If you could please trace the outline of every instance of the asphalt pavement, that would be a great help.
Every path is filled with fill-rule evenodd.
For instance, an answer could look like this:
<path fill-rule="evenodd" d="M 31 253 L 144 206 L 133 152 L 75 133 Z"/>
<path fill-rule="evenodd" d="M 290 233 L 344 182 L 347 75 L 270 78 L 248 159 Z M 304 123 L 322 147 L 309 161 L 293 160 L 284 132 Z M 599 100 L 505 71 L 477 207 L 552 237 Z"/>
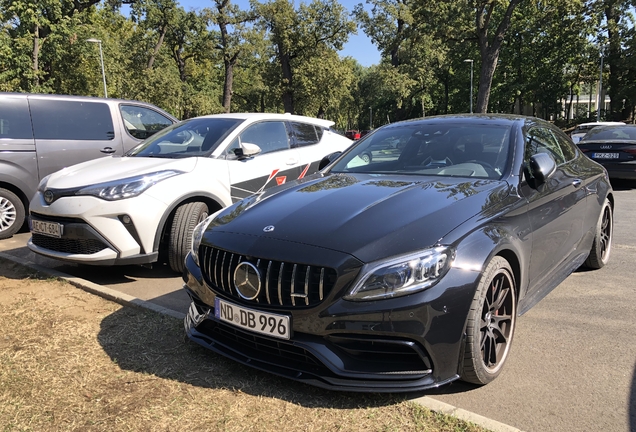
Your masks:
<path fill-rule="evenodd" d="M 507 425 L 526 431 L 589 431 L 636 432 L 636 275 L 632 273 L 636 264 L 636 231 L 633 222 L 636 211 L 636 182 L 615 184 L 616 201 L 614 242 L 610 263 L 599 271 L 576 271 L 538 304 L 518 319 L 510 356 L 501 376 L 488 386 L 476 387 L 458 381 L 435 390 L 412 395 L 414 399 L 426 400 L 429 406 L 437 404 L 438 409 L 469 419 L 483 419 L 479 424 L 488 425 L 488 418 L 492 430 L 505 430 Z M 136 266 L 116 267 L 97 267 L 69 264 L 35 255 L 26 248 L 29 233 L 22 233 L 0 242 L 0 253 L 81 279 L 125 298 L 145 300 L 178 316 L 187 312 L 189 301 L 182 287 L 182 279 L 166 267 L 145 268 Z"/>

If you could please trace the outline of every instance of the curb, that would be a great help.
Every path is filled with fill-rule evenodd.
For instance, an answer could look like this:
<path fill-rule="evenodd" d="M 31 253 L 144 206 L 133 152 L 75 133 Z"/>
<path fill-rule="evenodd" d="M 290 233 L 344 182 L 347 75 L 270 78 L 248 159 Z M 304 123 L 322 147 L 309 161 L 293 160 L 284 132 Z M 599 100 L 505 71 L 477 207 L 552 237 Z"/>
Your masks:
<path fill-rule="evenodd" d="M 14 263 L 34 270 L 44 275 L 59 278 L 67 281 L 74 286 L 88 292 L 122 305 L 146 309 L 181 320 L 185 319 L 185 314 L 152 303 L 91 282 L 81 278 L 76 277 L 51 269 L 44 267 L 30 261 L 21 259 L 0 251 L 0 258 L 5 259 Z M 437 400 L 427 396 L 425 396 L 410 400 L 432 411 L 451 416 L 474 424 L 494 432 L 522 432 L 521 430 L 488 418 Z"/>

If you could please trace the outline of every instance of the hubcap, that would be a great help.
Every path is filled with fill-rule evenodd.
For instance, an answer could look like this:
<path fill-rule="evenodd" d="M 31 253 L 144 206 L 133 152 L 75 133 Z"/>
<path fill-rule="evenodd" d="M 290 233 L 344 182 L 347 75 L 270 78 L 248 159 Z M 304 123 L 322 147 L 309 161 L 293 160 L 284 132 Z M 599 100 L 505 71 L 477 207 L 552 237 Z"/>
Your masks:
<path fill-rule="evenodd" d="M 15 223 L 17 214 L 15 206 L 11 202 L 5 198 L 0 197 L 0 231 L 5 231 Z"/>
<path fill-rule="evenodd" d="M 484 366 L 492 373 L 496 372 L 501 366 L 508 352 L 514 328 L 516 310 L 515 293 L 511 277 L 506 270 L 501 269 L 492 279 L 485 297 L 481 315 L 480 330 L 481 334 L 480 345 Z"/>

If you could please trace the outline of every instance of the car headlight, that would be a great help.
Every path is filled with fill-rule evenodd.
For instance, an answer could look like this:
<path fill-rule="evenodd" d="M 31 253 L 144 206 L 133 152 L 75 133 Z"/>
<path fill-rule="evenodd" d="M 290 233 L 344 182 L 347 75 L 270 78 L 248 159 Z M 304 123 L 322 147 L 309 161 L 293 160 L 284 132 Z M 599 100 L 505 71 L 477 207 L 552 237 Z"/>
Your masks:
<path fill-rule="evenodd" d="M 161 181 L 166 179 L 183 173 L 182 171 L 172 170 L 161 171 L 113 181 L 91 185 L 78 190 L 74 195 L 91 195 L 105 200 L 112 201 L 124 199 L 138 196 L 152 186 Z"/>
<path fill-rule="evenodd" d="M 48 181 L 51 176 L 51 174 L 48 175 L 41 179 L 38 185 L 37 190 L 40 192 L 44 192 L 46 188 Z"/>
<path fill-rule="evenodd" d="M 199 247 L 203 237 L 203 235 L 210 223 L 223 209 L 222 209 L 209 216 L 203 221 L 201 222 L 194 228 L 192 236 L 192 240 L 190 249 L 190 253 L 196 265 L 200 267 L 199 263 L 198 256 Z"/>
<path fill-rule="evenodd" d="M 447 272 L 454 258 L 454 251 L 448 247 L 436 247 L 423 251 L 394 258 L 390 260 L 371 263 L 364 266 L 361 272 L 361 276 L 351 291 L 344 298 L 348 300 L 373 300 L 396 297 L 414 293 L 429 288 L 439 281 Z"/>

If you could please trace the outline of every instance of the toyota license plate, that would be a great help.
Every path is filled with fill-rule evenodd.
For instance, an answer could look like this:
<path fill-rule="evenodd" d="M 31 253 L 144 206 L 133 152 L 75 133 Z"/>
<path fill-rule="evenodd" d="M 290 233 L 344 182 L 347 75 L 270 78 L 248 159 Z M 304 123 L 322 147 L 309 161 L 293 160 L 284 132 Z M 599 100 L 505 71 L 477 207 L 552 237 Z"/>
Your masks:
<path fill-rule="evenodd" d="M 219 320 L 243 329 L 277 338 L 290 340 L 290 318 L 289 316 L 258 311 L 233 304 L 216 297 L 215 302 L 215 316 Z"/>
<path fill-rule="evenodd" d="M 619 157 L 619 153 L 593 153 L 592 156 L 593 159 L 618 159 Z"/>
<path fill-rule="evenodd" d="M 63 231 L 63 225 L 59 224 L 60 223 L 47 222 L 31 219 L 31 232 L 36 234 L 40 234 L 51 237 L 61 238 Z"/>

